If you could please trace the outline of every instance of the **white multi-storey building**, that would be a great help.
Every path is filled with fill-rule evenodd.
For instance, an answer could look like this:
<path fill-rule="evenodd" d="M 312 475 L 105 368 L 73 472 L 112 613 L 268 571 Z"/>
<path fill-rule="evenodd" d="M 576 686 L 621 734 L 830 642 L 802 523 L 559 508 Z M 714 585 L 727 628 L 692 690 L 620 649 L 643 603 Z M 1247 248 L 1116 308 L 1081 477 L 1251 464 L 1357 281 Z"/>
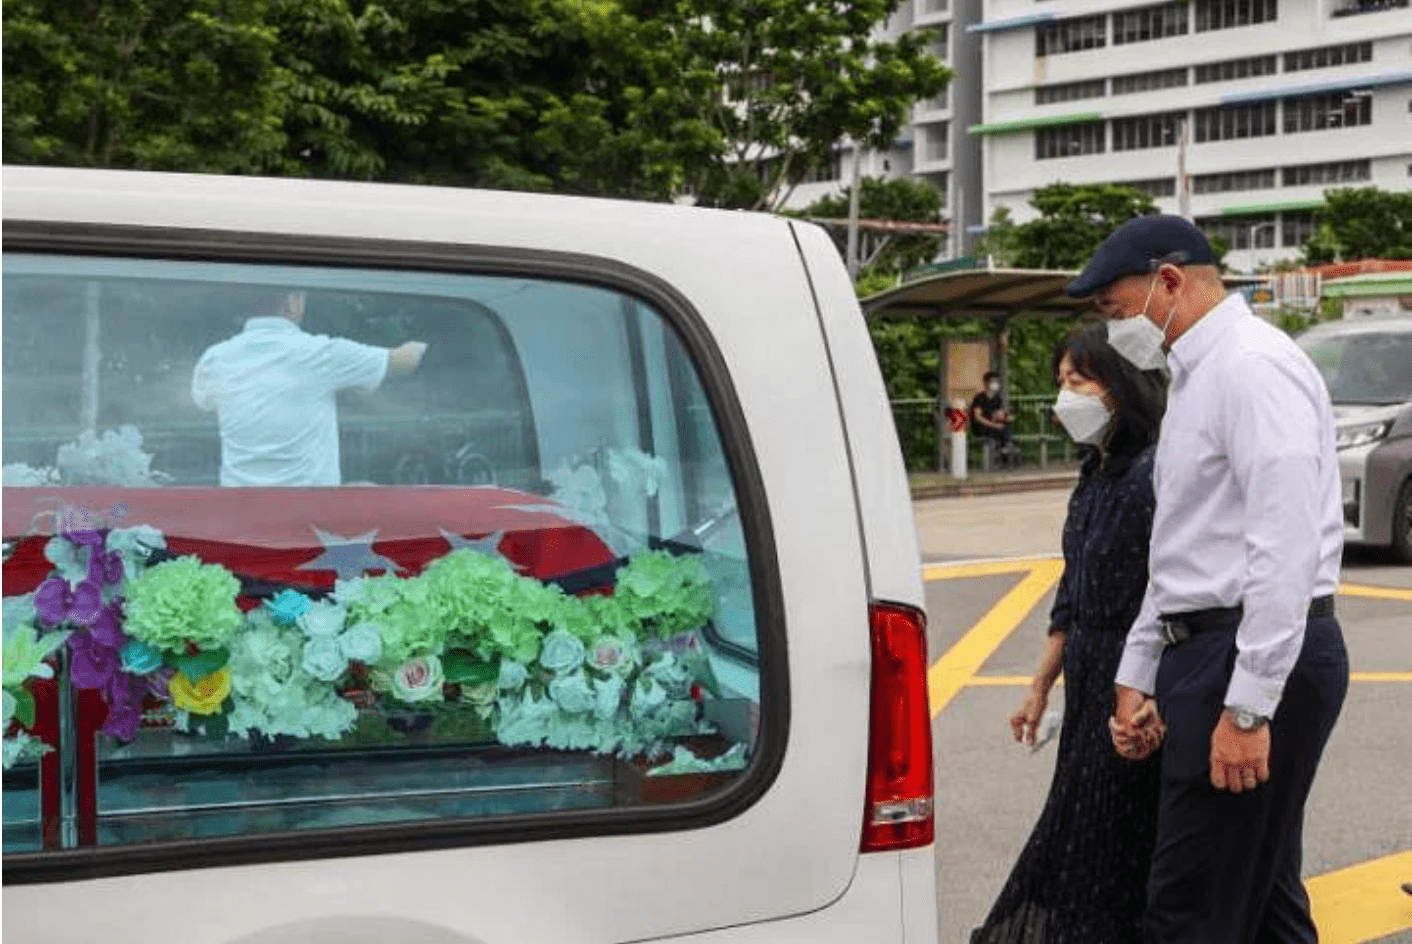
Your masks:
<path fill-rule="evenodd" d="M 911 30 L 929 28 L 935 32 L 929 47 L 933 54 L 956 70 L 959 77 L 936 97 L 914 105 L 911 121 L 892 148 L 885 151 L 863 151 L 859 176 L 888 178 L 908 176 L 928 182 L 941 192 L 948 217 L 960 210 L 969 218 L 980 219 L 984 192 L 981 187 L 980 139 L 966 130 L 981 121 L 981 38 L 967 33 L 964 25 L 980 21 L 981 0 L 906 0 L 877 31 L 879 38 L 892 39 Z M 852 142 L 844 142 L 832 169 L 823 179 L 798 185 L 787 203 L 796 209 L 848 186 L 852 171 Z M 963 247 L 953 244 L 948 251 L 959 252 Z"/>
<path fill-rule="evenodd" d="M 1184 160 L 1190 214 L 1206 233 L 1220 235 L 1232 250 L 1226 262 L 1239 270 L 1295 256 L 1312 229 L 1312 214 L 1330 185 L 1375 186 L 1389 190 L 1412 190 L 1412 9 L 1406 0 L 1197 0 L 1140 4 L 1109 0 L 985 0 L 985 21 L 966 25 L 967 32 L 984 37 L 983 74 L 958 76 L 958 84 L 978 79 L 984 88 L 984 122 L 967 130 L 983 139 L 984 215 L 965 214 L 972 229 L 1003 205 L 1019 223 L 1035 215 L 1028 201 L 1036 189 L 1055 182 L 1132 184 L 1151 194 L 1164 213 L 1182 212 L 1181 165 Z"/>

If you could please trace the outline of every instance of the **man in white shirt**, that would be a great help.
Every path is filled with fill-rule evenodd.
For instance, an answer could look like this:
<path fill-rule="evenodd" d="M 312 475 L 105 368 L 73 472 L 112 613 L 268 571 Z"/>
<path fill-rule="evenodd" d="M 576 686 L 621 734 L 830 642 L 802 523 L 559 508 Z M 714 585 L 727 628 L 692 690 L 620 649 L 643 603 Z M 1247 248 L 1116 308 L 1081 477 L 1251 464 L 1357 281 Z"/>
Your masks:
<path fill-rule="evenodd" d="M 1348 691 L 1348 659 L 1333 605 L 1342 552 L 1341 494 L 1329 393 L 1312 362 L 1284 333 L 1253 315 L 1239 294 L 1227 296 L 1207 240 L 1179 217 L 1144 217 L 1121 226 L 1101 245 L 1068 294 L 1092 297 L 1109 322 L 1110 344 L 1141 367 L 1169 366 L 1172 379 L 1153 472 L 1156 498 L 1148 591 L 1118 669 L 1113 735 L 1118 753 L 1137 760 L 1154 751 L 1165 721 L 1158 837 L 1149 878 L 1144 934 L 1148 943 L 1232 944 L 1318 941 L 1301 878 L 1303 808 L 1322 752 Z"/>
<path fill-rule="evenodd" d="M 192 397 L 199 408 L 218 412 L 222 447 L 221 486 L 335 486 L 341 483 L 339 436 L 336 393 L 347 388 L 377 389 L 386 377 L 411 374 L 419 365 L 427 345 L 414 341 L 389 349 L 304 332 L 300 326 L 305 310 L 304 292 L 272 293 L 264 302 L 265 313 L 248 319 L 241 333 L 206 350 L 193 373 Z"/>

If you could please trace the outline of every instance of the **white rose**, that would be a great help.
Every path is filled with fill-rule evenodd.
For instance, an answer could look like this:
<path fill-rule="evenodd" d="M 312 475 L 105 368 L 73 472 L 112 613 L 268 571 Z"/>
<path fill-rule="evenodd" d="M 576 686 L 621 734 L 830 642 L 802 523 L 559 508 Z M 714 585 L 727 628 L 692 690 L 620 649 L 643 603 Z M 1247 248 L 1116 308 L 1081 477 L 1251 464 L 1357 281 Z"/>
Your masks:
<path fill-rule="evenodd" d="M 575 636 L 563 630 L 554 630 L 544 637 L 539 662 L 546 668 L 559 674 L 571 672 L 583 664 L 585 653 L 583 643 Z"/>
<path fill-rule="evenodd" d="M 623 692 L 625 685 L 622 679 L 616 676 L 611 676 L 596 682 L 597 700 L 595 712 L 598 718 L 606 720 L 615 716 L 621 704 Z"/>
<path fill-rule="evenodd" d="M 634 669 L 638 661 L 638 654 L 631 642 L 612 635 L 604 635 L 593 643 L 588 654 L 588 660 L 591 666 L 598 671 L 626 676 Z"/>
<path fill-rule="evenodd" d="M 341 651 L 336 640 L 325 636 L 320 636 L 309 640 L 305 645 L 302 664 L 305 671 L 316 679 L 326 682 L 336 681 L 347 669 L 347 660 Z"/>
<path fill-rule="evenodd" d="M 378 661 L 382 655 L 382 641 L 378 627 L 371 623 L 360 623 L 344 631 L 337 640 L 340 651 L 348 660 L 361 662 L 370 665 Z"/>
<path fill-rule="evenodd" d="M 316 604 L 300 615 L 295 622 L 311 638 L 337 636 L 342 629 L 346 620 L 346 610 L 341 607 L 327 604 Z"/>
<path fill-rule="evenodd" d="M 650 713 L 666 702 L 668 696 L 665 690 L 651 675 L 644 675 L 639 677 L 634 689 L 632 698 L 631 709 L 634 716 L 640 717 Z"/>
<path fill-rule="evenodd" d="M 573 714 L 588 712 L 596 707 L 597 699 L 585 676 L 581 671 L 568 675 L 558 677 L 551 681 L 549 687 L 549 695 L 563 711 Z"/>
<path fill-rule="evenodd" d="M 517 691 L 523 686 L 528 677 L 528 670 L 522 663 L 506 658 L 502 658 L 499 671 L 498 688 L 507 691 Z"/>

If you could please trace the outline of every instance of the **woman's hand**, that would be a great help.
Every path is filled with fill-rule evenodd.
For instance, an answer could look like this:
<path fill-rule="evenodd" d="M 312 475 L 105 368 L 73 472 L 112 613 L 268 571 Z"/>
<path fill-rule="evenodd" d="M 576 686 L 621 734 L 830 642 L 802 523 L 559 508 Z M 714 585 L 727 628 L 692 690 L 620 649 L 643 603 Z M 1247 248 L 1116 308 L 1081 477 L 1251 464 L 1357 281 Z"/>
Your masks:
<path fill-rule="evenodd" d="M 1034 747 L 1039 725 L 1047 707 L 1048 694 L 1047 690 L 1032 690 L 1030 694 L 1009 719 L 1013 737 L 1016 742 Z"/>

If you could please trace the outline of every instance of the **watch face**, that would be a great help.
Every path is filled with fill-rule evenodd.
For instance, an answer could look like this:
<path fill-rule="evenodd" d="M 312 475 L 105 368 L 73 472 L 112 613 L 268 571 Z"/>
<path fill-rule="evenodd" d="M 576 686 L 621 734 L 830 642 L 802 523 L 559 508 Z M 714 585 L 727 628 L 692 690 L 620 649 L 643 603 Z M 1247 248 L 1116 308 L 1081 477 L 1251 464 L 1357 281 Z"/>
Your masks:
<path fill-rule="evenodd" d="M 1235 726 L 1242 731 L 1250 731 L 1254 730 L 1260 726 L 1264 719 L 1260 716 L 1252 712 L 1244 710 L 1236 710 L 1233 717 Z"/>

